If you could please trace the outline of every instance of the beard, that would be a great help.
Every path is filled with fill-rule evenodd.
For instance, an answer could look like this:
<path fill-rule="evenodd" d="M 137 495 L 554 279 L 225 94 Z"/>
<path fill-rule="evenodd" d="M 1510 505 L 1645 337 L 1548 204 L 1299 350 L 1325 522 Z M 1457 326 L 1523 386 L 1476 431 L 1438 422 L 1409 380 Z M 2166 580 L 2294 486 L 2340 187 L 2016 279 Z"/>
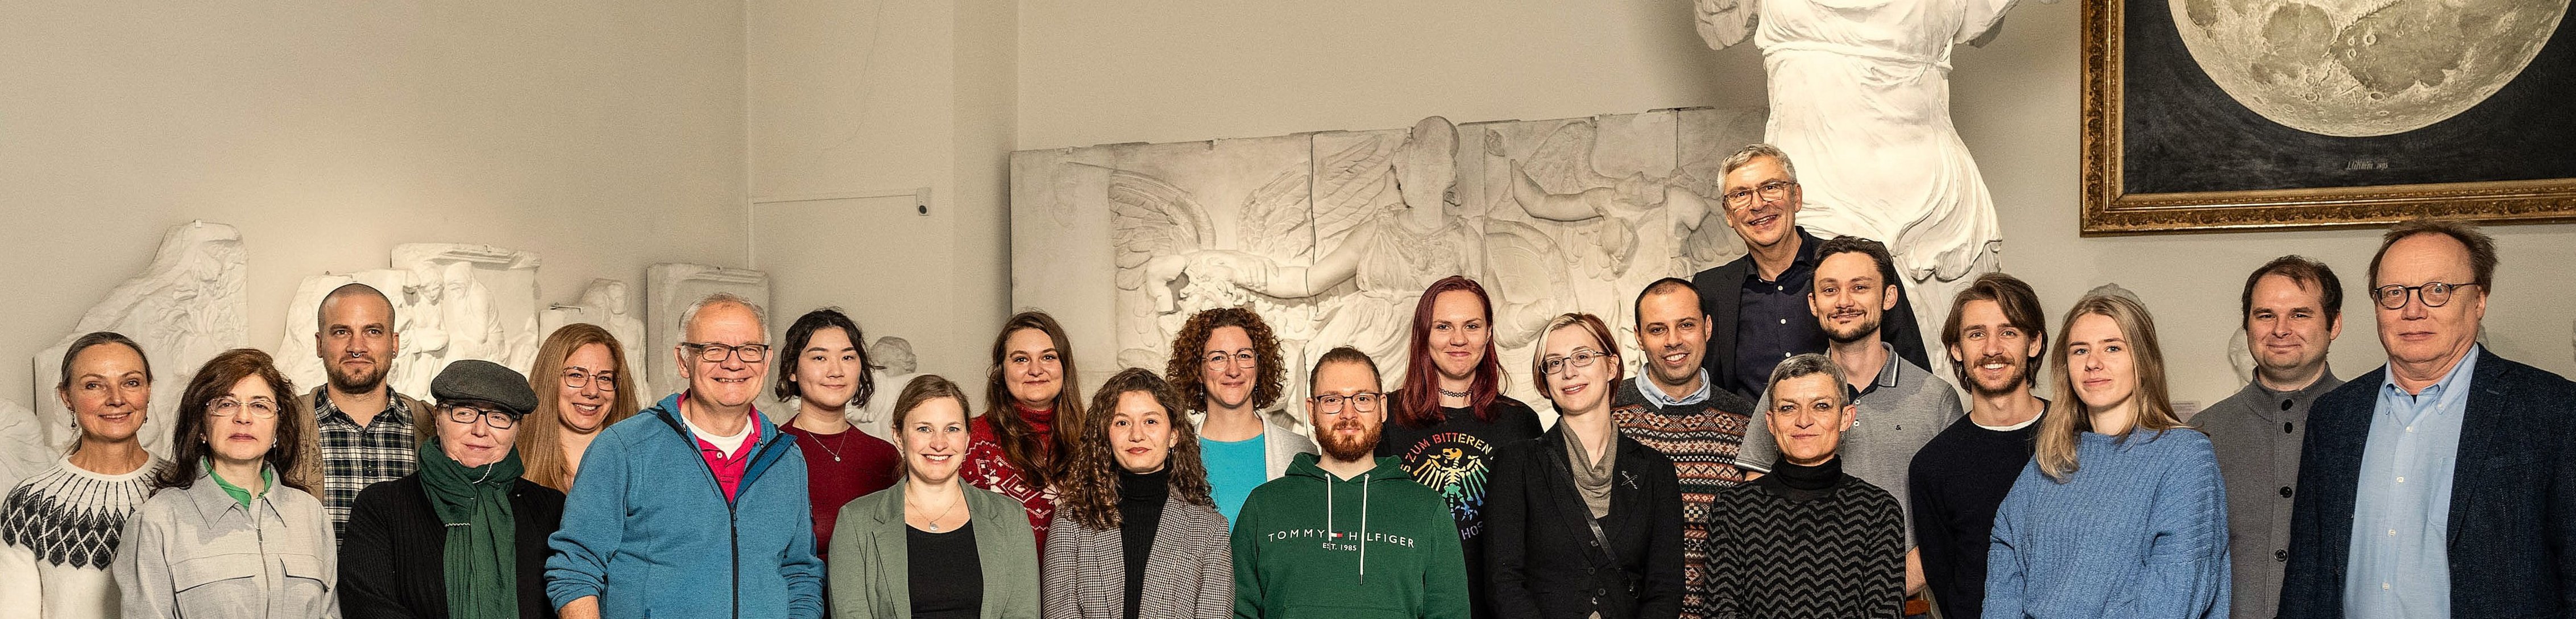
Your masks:
<path fill-rule="evenodd" d="M 1968 368 L 1970 378 L 1966 381 L 1969 390 L 1976 395 L 1986 397 L 1994 397 L 2008 394 L 2022 387 L 2027 377 L 2027 359 L 2020 359 L 2007 356 L 1988 356 L 1979 360 Z M 1999 385 L 1990 385 L 1975 374 L 1982 366 L 1995 363 L 2005 364 L 2002 381 Z"/>
<path fill-rule="evenodd" d="M 333 390 L 340 393 L 359 394 L 372 392 L 382 385 L 389 370 L 388 365 L 380 361 L 370 365 L 370 370 L 359 373 L 350 373 L 337 363 L 326 364 L 326 375 Z"/>
<path fill-rule="evenodd" d="M 1855 323 L 1847 330 L 1839 330 L 1831 324 L 1825 324 L 1823 330 L 1831 342 L 1839 344 L 1848 344 L 1858 342 L 1879 332 L 1881 322 L 1878 317 L 1873 317 L 1865 321 Z"/>
<path fill-rule="evenodd" d="M 1331 430 L 1318 433 L 1317 439 L 1319 446 L 1326 456 L 1339 461 L 1363 461 L 1371 457 L 1382 434 L 1382 428 L 1370 428 L 1358 437 L 1345 440 L 1341 438 L 1340 430 L 1346 428 L 1356 429 L 1361 425 L 1354 421 L 1344 421 L 1335 425 Z"/>

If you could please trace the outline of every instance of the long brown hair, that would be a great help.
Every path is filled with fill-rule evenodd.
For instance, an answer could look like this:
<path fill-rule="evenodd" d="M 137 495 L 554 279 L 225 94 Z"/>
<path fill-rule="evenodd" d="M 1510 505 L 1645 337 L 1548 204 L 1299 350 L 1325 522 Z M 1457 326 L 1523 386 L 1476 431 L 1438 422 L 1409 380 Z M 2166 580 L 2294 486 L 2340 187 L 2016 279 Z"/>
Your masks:
<path fill-rule="evenodd" d="M 561 491 L 570 491 L 573 464 L 563 454 L 560 428 L 562 412 L 559 408 L 562 375 L 570 354 L 590 344 L 603 344 L 612 360 L 614 395 L 599 425 L 602 429 L 635 415 L 640 409 L 633 377 L 620 342 L 604 328 L 590 323 L 571 323 L 559 328 L 542 344 L 528 377 L 531 389 L 539 395 L 535 410 L 522 421 L 523 427 L 516 439 L 516 449 L 523 463 L 526 480 Z M 415 423 L 431 423 L 426 416 Z"/>
<path fill-rule="evenodd" d="M 1208 395 L 1201 373 L 1205 365 L 1203 350 L 1217 328 L 1236 327 L 1244 330 L 1254 349 L 1257 365 L 1250 404 L 1255 411 L 1267 409 L 1282 398 L 1286 376 L 1279 343 L 1274 331 L 1252 309 L 1241 307 L 1207 309 L 1191 316 L 1174 339 L 1164 377 L 1186 408 L 1175 410 L 1193 410 L 1203 405 Z"/>
<path fill-rule="evenodd" d="M 1470 408 L 1481 421 L 1493 422 L 1492 404 L 1502 392 L 1502 373 L 1493 336 L 1493 311 L 1491 297 L 1479 283 L 1462 275 L 1453 275 L 1434 282 L 1419 297 L 1411 325 L 1408 361 L 1393 417 L 1401 425 L 1417 428 L 1426 427 L 1446 421 L 1445 413 L 1439 408 L 1438 371 L 1429 342 L 1433 310 L 1438 296 L 1449 291 L 1466 291 L 1476 295 L 1482 308 L 1487 339 L 1480 363 L 1473 369 L 1470 391 Z"/>
<path fill-rule="evenodd" d="M 1129 393 L 1148 393 L 1163 408 L 1172 429 L 1174 444 L 1169 450 L 1166 463 L 1172 492 L 1187 503 L 1214 508 L 1196 433 L 1169 384 L 1144 368 L 1128 368 L 1111 377 L 1095 394 L 1077 439 L 1070 445 L 1059 487 L 1061 494 L 1056 504 L 1060 514 L 1092 530 L 1115 530 L 1121 525 L 1118 473 L 1120 469 L 1108 430 L 1119 399 Z"/>
<path fill-rule="evenodd" d="M 2085 315 L 2101 315 L 2112 319 L 2129 345 L 2137 384 L 2133 396 L 2134 419 L 2131 430 L 2119 438 L 2124 442 L 2142 430 L 2154 430 L 2160 437 L 2165 430 L 2190 428 L 2173 412 L 2165 369 L 2152 317 L 2140 302 L 2120 294 L 2094 294 L 2077 301 L 2061 321 L 2061 333 L 2071 332 L 2072 322 Z M 2082 432 L 2091 431 L 2090 408 L 2074 390 L 2068 338 L 2062 336 L 2052 355 L 2058 368 L 2054 381 L 2055 392 L 2060 396 L 2059 409 L 2043 416 L 2037 433 L 2035 459 L 2041 471 L 2052 480 L 2064 484 L 2080 467 L 2077 454 Z"/>
<path fill-rule="evenodd" d="M 987 384 L 987 412 L 981 417 L 991 428 L 1007 462 L 1034 487 L 1047 488 L 1060 473 L 1059 455 L 1079 430 L 1083 417 L 1082 402 L 1076 380 L 1078 375 L 1068 336 L 1057 321 L 1043 311 L 1025 310 L 1010 317 L 1001 328 L 991 348 L 991 362 Z M 1029 329 L 1038 330 L 1048 335 L 1059 359 L 1061 388 L 1053 401 L 1054 421 L 1048 434 L 1041 437 L 1029 422 L 1017 413 L 1016 400 L 1008 391 L 1004 375 L 1008 341 L 1015 332 Z"/>
<path fill-rule="evenodd" d="M 228 393 L 232 386 L 242 379 L 255 376 L 265 381 L 275 394 L 277 423 L 273 430 L 272 446 L 263 459 L 275 470 L 282 485 L 311 494 L 321 484 L 319 479 L 307 479 L 305 461 L 320 455 L 306 451 L 319 447 L 297 439 L 314 421 L 290 382 L 276 367 L 270 355 L 254 348 L 231 349 L 213 357 L 197 372 L 186 387 L 177 408 L 172 437 L 172 460 L 156 474 L 151 482 L 154 490 L 191 487 L 203 474 L 199 462 L 211 455 L 207 443 L 209 402 Z"/>

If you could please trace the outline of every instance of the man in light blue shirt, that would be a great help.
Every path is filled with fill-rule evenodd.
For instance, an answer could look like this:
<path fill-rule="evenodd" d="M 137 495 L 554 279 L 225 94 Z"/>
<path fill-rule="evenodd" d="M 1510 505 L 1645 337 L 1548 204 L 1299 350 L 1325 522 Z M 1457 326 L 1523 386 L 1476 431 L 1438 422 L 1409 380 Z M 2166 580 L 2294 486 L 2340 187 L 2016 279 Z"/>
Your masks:
<path fill-rule="evenodd" d="M 2369 296 L 2389 363 L 2319 397 L 2311 409 L 2294 504 L 2280 610 L 2281 618 L 2565 617 L 2576 610 L 2576 494 L 2576 382 L 2495 355 L 2476 342 L 2497 259 L 2492 240 L 2467 224 L 2416 219 L 2393 227 L 2371 265 Z"/>

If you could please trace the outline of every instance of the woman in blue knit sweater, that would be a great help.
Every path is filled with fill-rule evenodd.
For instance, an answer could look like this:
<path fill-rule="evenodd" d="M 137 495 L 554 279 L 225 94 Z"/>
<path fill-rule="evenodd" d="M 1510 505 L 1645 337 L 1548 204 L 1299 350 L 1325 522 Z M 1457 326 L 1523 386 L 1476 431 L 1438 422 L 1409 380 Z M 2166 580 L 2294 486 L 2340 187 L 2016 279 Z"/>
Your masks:
<path fill-rule="evenodd" d="M 2036 453 L 2000 507 L 1993 527 L 1985 618 L 1996 619 L 2091 617 L 2220 619 L 2228 615 L 2229 571 L 2223 486 L 2209 438 L 2183 424 L 2172 411 L 2153 323 L 2144 306 L 2126 296 L 2092 295 L 2081 300 L 2067 313 L 2065 338 L 2054 352 L 2061 370 L 2056 390 L 2071 413 L 2045 416 L 2037 436 Z"/>

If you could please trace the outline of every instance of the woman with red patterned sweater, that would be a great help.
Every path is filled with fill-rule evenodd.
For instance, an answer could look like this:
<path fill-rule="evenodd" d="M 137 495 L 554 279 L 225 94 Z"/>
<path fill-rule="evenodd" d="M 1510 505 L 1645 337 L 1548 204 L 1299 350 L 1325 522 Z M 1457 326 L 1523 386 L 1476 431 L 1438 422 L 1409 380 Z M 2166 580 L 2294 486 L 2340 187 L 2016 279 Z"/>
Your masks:
<path fill-rule="evenodd" d="M 1056 459 L 1072 438 L 1063 435 L 1078 431 L 1082 414 L 1079 389 L 1072 382 L 1076 373 L 1069 341 L 1062 327 L 1045 312 L 1032 310 L 1016 314 L 1006 321 L 994 345 L 985 401 L 990 408 L 971 422 L 968 458 L 961 473 L 967 483 L 1015 499 L 1025 508 L 1039 548 L 1043 549 L 1057 491 L 1052 485 L 1062 468 Z"/>

